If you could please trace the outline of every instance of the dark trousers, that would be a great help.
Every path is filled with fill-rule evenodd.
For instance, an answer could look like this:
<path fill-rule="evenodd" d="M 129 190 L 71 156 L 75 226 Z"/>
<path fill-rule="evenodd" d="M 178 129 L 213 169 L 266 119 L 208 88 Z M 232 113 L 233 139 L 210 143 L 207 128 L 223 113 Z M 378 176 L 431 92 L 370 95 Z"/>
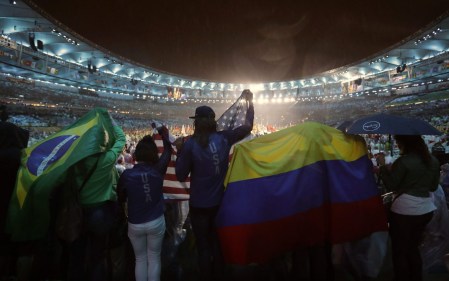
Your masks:
<path fill-rule="evenodd" d="M 93 281 L 101 281 L 110 280 L 110 270 L 108 267 L 109 235 L 115 221 L 116 209 L 115 202 L 108 202 L 98 206 L 84 209 L 84 232 L 81 237 L 77 239 L 69 245 L 68 281 L 88 280 Z"/>
<path fill-rule="evenodd" d="M 224 267 L 224 263 L 221 250 L 217 231 L 215 223 L 215 218 L 218 211 L 218 206 L 210 208 L 198 208 L 190 207 L 190 216 L 192 228 L 196 242 L 198 254 L 198 262 L 201 279 L 202 281 L 217 280 L 223 279 Z"/>
<path fill-rule="evenodd" d="M 334 280 L 334 273 L 332 261 L 332 245 L 329 243 L 323 243 L 323 244 L 306 247 L 297 250 L 293 252 L 292 257 L 292 280 L 311 281 L 330 281 Z"/>
<path fill-rule="evenodd" d="M 392 257 L 395 276 L 395 281 L 420 281 L 423 279 L 422 262 L 419 246 L 422 242 L 425 228 L 432 218 L 433 212 L 422 215 L 413 216 L 409 215 L 403 215 L 392 212 L 390 214 L 390 226 L 389 230 L 392 246 Z"/>

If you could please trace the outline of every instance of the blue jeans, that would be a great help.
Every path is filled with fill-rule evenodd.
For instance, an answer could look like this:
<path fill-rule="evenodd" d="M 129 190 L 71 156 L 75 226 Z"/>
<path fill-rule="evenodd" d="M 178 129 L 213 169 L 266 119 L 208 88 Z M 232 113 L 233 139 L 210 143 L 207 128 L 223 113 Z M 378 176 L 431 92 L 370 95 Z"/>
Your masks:
<path fill-rule="evenodd" d="M 158 218 L 148 222 L 140 224 L 134 224 L 128 223 L 128 235 L 134 250 L 136 260 L 135 267 L 135 281 L 160 281 L 161 265 L 161 256 L 162 244 L 165 232 L 165 221 L 164 214 Z"/>

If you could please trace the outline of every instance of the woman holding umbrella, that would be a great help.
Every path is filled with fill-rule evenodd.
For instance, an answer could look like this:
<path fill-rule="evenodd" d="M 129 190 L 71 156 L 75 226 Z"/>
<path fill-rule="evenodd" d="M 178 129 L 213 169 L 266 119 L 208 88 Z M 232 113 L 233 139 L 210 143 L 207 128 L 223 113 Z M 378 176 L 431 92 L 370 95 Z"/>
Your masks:
<path fill-rule="evenodd" d="M 395 193 L 389 216 L 390 229 L 389 230 L 392 243 L 392 254 L 395 277 L 395 280 L 422 280 L 422 262 L 419 249 L 419 246 L 422 241 L 425 228 L 432 218 L 433 212 L 436 208 L 429 194 L 437 189 L 439 181 L 440 169 L 438 160 L 430 154 L 428 149 L 422 137 L 417 135 L 396 135 L 395 139 L 400 151 L 400 157 L 390 166 L 385 165 L 380 168 L 380 175 L 388 190 Z"/>

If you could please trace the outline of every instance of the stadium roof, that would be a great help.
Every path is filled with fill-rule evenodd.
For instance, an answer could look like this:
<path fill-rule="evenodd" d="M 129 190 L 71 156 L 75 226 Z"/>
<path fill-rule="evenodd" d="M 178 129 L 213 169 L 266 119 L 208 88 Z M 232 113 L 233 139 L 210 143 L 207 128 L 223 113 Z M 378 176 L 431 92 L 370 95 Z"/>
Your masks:
<path fill-rule="evenodd" d="M 31 71 L 16 64 L 0 59 L 0 71 L 43 80 L 58 81 L 73 85 L 80 85 L 79 75 L 90 74 L 109 81 L 126 80 L 132 84 L 145 83 L 149 85 L 175 87 L 190 89 L 230 91 L 241 90 L 248 87 L 269 90 L 279 90 L 303 88 L 317 85 L 337 83 L 363 78 L 415 64 L 425 63 L 429 59 L 436 60 L 447 57 L 449 49 L 449 12 L 443 15 L 411 36 L 388 49 L 383 50 L 372 56 L 343 67 L 330 70 L 312 77 L 298 77 L 298 79 L 286 81 L 267 81 L 256 86 L 216 81 L 199 80 L 153 69 L 110 52 L 106 49 L 91 42 L 56 20 L 44 12 L 31 1 L 0 0 L 0 23 L 2 35 L 2 41 L 0 45 L 0 51 L 8 51 L 5 45 L 9 42 L 15 42 L 24 47 L 21 51 L 21 59 L 25 59 L 35 63 L 39 62 L 51 70 L 49 74 L 41 71 Z M 102 88 L 97 85 L 91 85 L 86 81 L 86 87 L 92 86 L 97 89 Z M 77 79 L 72 73 L 78 73 Z M 56 71 L 59 75 L 53 75 Z"/>

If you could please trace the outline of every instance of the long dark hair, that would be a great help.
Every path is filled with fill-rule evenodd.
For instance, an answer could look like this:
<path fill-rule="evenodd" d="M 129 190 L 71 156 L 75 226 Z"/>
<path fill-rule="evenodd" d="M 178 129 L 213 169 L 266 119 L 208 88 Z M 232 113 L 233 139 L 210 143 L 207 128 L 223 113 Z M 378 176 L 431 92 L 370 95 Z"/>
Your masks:
<path fill-rule="evenodd" d="M 193 138 L 201 145 L 199 146 L 205 147 L 208 145 L 209 141 L 209 135 L 217 131 L 217 122 L 212 118 L 196 118 L 194 121 L 194 131 Z"/>
<path fill-rule="evenodd" d="M 424 141 L 422 137 L 417 135 L 396 135 L 394 138 L 398 144 L 402 146 L 402 153 L 405 154 L 414 153 L 420 156 L 424 163 L 427 165 L 431 163 L 431 158 L 432 158 L 428 148 Z"/>
<path fill-rule="evenodd" d="M 139 141 L 137 145 L 134 153 L 136 161 L 141 162 L 143 162 L 149 164 L 154 164 L 158 162 L 159 158 L 158 153 L 158 149 L 156 145 L 154 140 L 151 135 L 146 135 Z"/>

